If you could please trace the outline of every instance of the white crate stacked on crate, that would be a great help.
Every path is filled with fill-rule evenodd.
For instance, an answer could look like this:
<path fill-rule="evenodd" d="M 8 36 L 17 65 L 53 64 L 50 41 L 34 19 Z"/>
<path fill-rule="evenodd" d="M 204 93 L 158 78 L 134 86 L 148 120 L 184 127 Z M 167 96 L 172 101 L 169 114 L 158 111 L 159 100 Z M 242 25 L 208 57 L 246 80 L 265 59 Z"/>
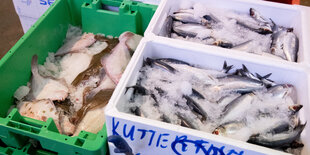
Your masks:
<path fill-rule="evenodd" d="M 303 123 L 310 119 L 310 104 L 310 94 L 309 46 L 307 41 L 309 41 L 310 31 L 308 27 L 310 21 L 309 14 L 309 8 L 300 6 L 294 6 L 269 2 L 259 1 L 237 0 L 192 0 L 195 2 L 201 2 L 216 8 L 222 8 L 236 10 L 243 12 L 248 12 L 249 7 L 254 7 L 267 17 L 271 17 L 275 22 L 281 25 L 294 28 L 294 31 L 297 35 L 300 43 L 297 63 L 262 56 L 218 47 L 168 38 L 159 36 L 160 31 L 165 24 L 164 22 L 167 16 L 177 10 L 179 6 L 180 0 L 162 0 L 145 34 L 145 38 L 141 42 L 125 71 L 106 109 L 106 121 L 108 136 L 117 134 L 123 137 L 131 147 L 134 153 L 149 154 L 213 154 L 215 149 L 222 150 L 224 154 L 285 154 L 287 153 L 272 149 L 204 132 L 141 117 L 122 112 L 121 108 L 121 104 L 128 103 L 128 95 L 125 95 L 126 87 L 131 86 L 136 84 L 140 69 L 143 61 L 146 57 L 155 58 L 173 58 L 204 67 L 220 70 L 224 61 L 237 68 L 244 64 L 248 67 L 250 71 L 265 75 L 272 72 L 271 79 L 278 83 L 288 83 L 294 85 L 298 94 L 297 99 L 297 103 L 304 106 L 299 113 L 300 118 Z M 310 142 L 309 138 L 310 126 L 307 125 L 301 135 L 301 140 L 304 144 L 301 154 L 304 155 L 310 154 Z M 115 146 L 109 142 L 110 153 L 115 154 L 114 150 Z"/>
<path fill-rule="evenodd" d="M 49 7 L 55 0 L 13 0 L 14 5 L 16 12 L 18 15 L 20 19 L 22 27 L 24 31 L 25 34 L 27 31 L 38 19 Z"/>

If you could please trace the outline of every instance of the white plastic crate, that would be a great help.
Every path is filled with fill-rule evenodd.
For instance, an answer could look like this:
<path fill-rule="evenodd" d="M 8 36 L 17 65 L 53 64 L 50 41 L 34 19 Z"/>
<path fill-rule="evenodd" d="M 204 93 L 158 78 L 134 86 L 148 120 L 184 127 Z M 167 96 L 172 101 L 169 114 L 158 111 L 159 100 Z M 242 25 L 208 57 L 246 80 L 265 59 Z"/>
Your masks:
<path fill-rule="evenodd" d="M 257 59 L 254 57 L 241 57 L 237 54 L 233 55 L 226 52 L 218 52 L 219 48 L 211 46 L 193 46 L 193 43 L 185 42 L 181 43 L 177 40 L 172 40 L 168 38 L 151 38 L 151 42 L 144 39 L 140 43 L 112 97 L 105 111 L 106 115 L 106 123 L 108 135 L 118 134 L 124 138 L 133 150 L 133 153 L 150 154 L 206 154 L 206 151 L 216 148 L 223 149 L 224 154 L 279 154 L 285 154 L 285 153 L 268 148 L 220 136 L 167 123 L 140 117 L 119 111 L 121 104 L 128 103 L 128 97 L 125 93 L 126 87 L 135 85 L 138 77 L 139 71 L 142 65 L 143 60 L 147 57 L 154 58 L 173 58 L 181 60 L 204 67 L 220 70 L 224 61 L 231 65 L 233 65 L 237 68 L 244 64 L 248 67 L 249 70 L 263 75 L 272 73 L 271 79 L 278 83 L 289 83 L 294 85 L 297 91 L 297 102 L 304 106 L 299 113 L 302 123 L 310 119 L 310 115 L 305 115 L 310 112 L 309 97 L 309 71 L 306 66 L 295 63 L 286 63 Z M 308 124 L 301 135 L 301 140 L 305 145 L 302 150 L 302 155 L 306 155 L 310 153 L 310 141 L 307 135 L 310 131 L 310 127 Z M 114 154 L 114 145 L 109 143 L 110 153 Z M 200 147 L 199 142 L 205 142 Z M 181 149 L 184 145 L 184 150 Z M 210 154 L 214 153 L 211 150 Z"/>
<path fill-rule="evenodd" d="M 276 23 L 283 26 L 290 27 L 294 27 L 294 33 L 298 36 L 299 40 L 298 63 L 306 63 L 310 62 L 310 53 L 309 55 L 310 47 L 308 43 L 307 43 L 310 39 L 310 28 L 308 24 L 310 16 L 309 8 L 304 6 L 296 5 L 290 5 L 278 3 L 263 1 L 236 0 L 190 0 L 194 3 L 198 2 L 214 8 L 234 10 L 239 12 L 248 13 L 250 8 L 252 7 L 259 11 L 264 17 L 270 18 Z M 166 17 L 179 9 L 182 2 L 188 0 L 162 0 L 154 16 L 151 21 L 149 26 L 145 33 L 145 36 L 159 36 L 160 32 L 162 28 L 165 24 Z M 275 61 L 279 62 L 281 61 L 284 63 L 294 63 L 283 60 L 267 57 L 245 52 L 239 52 L 238 55 L 242 57 L 254 57 L 263 60 Z M 218 47 L 218 52 L 227 52 L 233 55 L 236 54 L 236 50 L 222 48 Z M 197 43 L 191 43 L 191 46 L 210 46 Z M 186 41 L 182 41 L 178 43 L 185 42 Z"/>

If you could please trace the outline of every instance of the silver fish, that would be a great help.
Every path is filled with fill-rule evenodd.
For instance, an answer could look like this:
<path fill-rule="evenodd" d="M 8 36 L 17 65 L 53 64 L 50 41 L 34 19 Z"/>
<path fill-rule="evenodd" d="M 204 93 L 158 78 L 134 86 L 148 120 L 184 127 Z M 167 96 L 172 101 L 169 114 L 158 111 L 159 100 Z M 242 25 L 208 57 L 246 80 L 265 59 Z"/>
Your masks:
<path fill-rule="evenodd" d="M 222 114 L 223 120 L 222 118 L 224 124 L 227 120 L 231 120 L 243 113 L 244 113 L 244 110 L 246 110 L 245 106 L 251 105 L 255 98 L 255 94 L 251 93 L 249 93 L 244 95 L 243 95 L 233 100 L 232 102 L 225 106 L 225 108 L 223 110 L 223 116 Z"/>
<path fill-rule="evenodd" d="M 236 75 L 227 75 L 229 76 L 218 78 L 220 84 L 210 87 L 211 90 L 225 92 L 229 92 L 246 93 L 251 92 L 255 90 L 259 90 L 265 88 L 263 83 L 260 81 L 246 77 L 244 77 Z"/>
<path fill-rule="evenodd" d="M 180 21 L 184 23 L 189 23 L 200 24 L 202 23 L 202 19 L 199 17 L 194 16 L 194 14 L 186 12 L 177 12 L 172 15 L 170 16 L 174 19 L 178 21 Z"/>
<path fill-rule="evenodd" d="M 299 41 L 297 37 L 294 33 L 287 30 L 282 30 L 272 35 L 272 42 L 271 49 L 271 53 L 280 57 L 284 59 L 292 62 L 296 62 L 297 60 L 297 54 L 299 47 Z"/>
<path fill-rule="evenodd" d="M 172 27 L 173 31 L 180 36 L 185 37 L 185 38 L 188 37 L 194 38 L 197 37 L 203 39 L 205 38 L 205 34 L 203 37 L 198 36 L 199 33 L 209 34 L 211 35 L 212 30 L 208 29 L 207 28 L 207 27 L 201 25 L 193 24 L 174 24 Z"/>
<path fill-rule="evenodd" d="M 247 41 L 237 45 L 233 46 L 232 49 L 237 50 L 244 51 L 248 51 L 250 49 L 250 45 L 253 40 L 249 40 Z"/>
<path fill-rule="evenodd" d="M 233 122 L 229 122 L 221 125 L 215 129 L 212 133 L 217 135 L 226 136 L 235 134 L 237 132 L 246 125 L 245 123 L 241 121 L 242 122 L 231 121 Z"/>
<path fill-rule="evenodd" d="M 272 87 L 268 89 L 268 93 L 271 93 L 273 97 L 280 98 L 284 98 L 290 94 L 293 90 L 294 87 L 292 85 L 288 84 L 281 84 L 273 86 Z"/>
<path fill-rule="evenodd" d="M 256 10 L 254 8 L 250 8 L 249 12 L 251 17 L 253 18 L 257 21 L 261 23 L 264 23 L 269 24 L 270 22 L 265 18 Z"/>
<path fill-rule="evenodd" d="M 278 147 L 292 143 L 294 140 L 298 139 L 300 135 L 304 128 L 305 128 L 306 124 L 305 124 L 297 126 L 293 131 L 292 131 L 276 134 L 262 134 L 251 136 L 248 142 L 264 146 L 273 148 Z"/>

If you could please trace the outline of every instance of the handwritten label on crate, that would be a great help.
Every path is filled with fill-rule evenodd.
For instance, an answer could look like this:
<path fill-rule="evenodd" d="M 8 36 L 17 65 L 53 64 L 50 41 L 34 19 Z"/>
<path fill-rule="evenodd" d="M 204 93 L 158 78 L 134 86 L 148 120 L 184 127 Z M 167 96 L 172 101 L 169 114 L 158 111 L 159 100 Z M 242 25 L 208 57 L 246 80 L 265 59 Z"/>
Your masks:
<path fill-rule="evenodd" d="M 126 142 L 132 147 L 134 153 L 139 154 L 144 154 L 148 151 L 152 150 L 160 152 L 172 153 L 181 155 L 182 154 L 208 154 L 231 155 L 259 154 L 261 153 L 249 150 L 247 150 L 237 147 L 197 137 L 172 131 L 159 128 L 152 126 L 146 126 L 142 124 L 135 123 L 112 117 L 112 121 L 107 121 L 107 123 L 111 123 L 110 129 L 112 135 L 119 135 L 125 138 Z M 154 152 L 151 153 L 154 154 Z"/>
<path fill-rule="evenodd" d="M 55 0 L 40 0 L 40 5 L 48 5 L 49 6 L 54 3 Z"/>

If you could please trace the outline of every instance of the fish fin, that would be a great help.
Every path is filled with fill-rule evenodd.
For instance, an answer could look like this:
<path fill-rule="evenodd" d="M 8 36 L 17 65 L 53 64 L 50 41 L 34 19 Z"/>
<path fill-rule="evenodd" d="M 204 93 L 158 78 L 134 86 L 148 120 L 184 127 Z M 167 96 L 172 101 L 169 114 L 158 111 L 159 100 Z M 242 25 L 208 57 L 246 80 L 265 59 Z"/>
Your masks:
<path fill-rule="evenodd" d="M 245 65 L 243 63 L 242 66 L 242 70 L 245 72 L 249 73 L 249 71 Z"/>
<path fill-rule="evenodd" d="M 201 99 L 205 99 L 205 97 L 200 93 L 196 90 L 192 88 L 192 94 L 198 98 Z"/>
<path fill-rule="evenodd" d="M 225 73 L 228 73 L 233 67 L 233 65 L 228 66 L 226 61 L 224 61 L 223 67 L 223 71 L 224 69 Z"/>
<path fill-rule="evenodd" d="M 257 78 L 261 80 L 263 78 L 260 74 L 256 73 L 255 73 Z"/>
<path fill-rule="evenodd" d="M 272 74 L 273 73 L 270 73 L 266 75 L 262 77 L 262 78 L 266 79 L 270 77 Z"/>

